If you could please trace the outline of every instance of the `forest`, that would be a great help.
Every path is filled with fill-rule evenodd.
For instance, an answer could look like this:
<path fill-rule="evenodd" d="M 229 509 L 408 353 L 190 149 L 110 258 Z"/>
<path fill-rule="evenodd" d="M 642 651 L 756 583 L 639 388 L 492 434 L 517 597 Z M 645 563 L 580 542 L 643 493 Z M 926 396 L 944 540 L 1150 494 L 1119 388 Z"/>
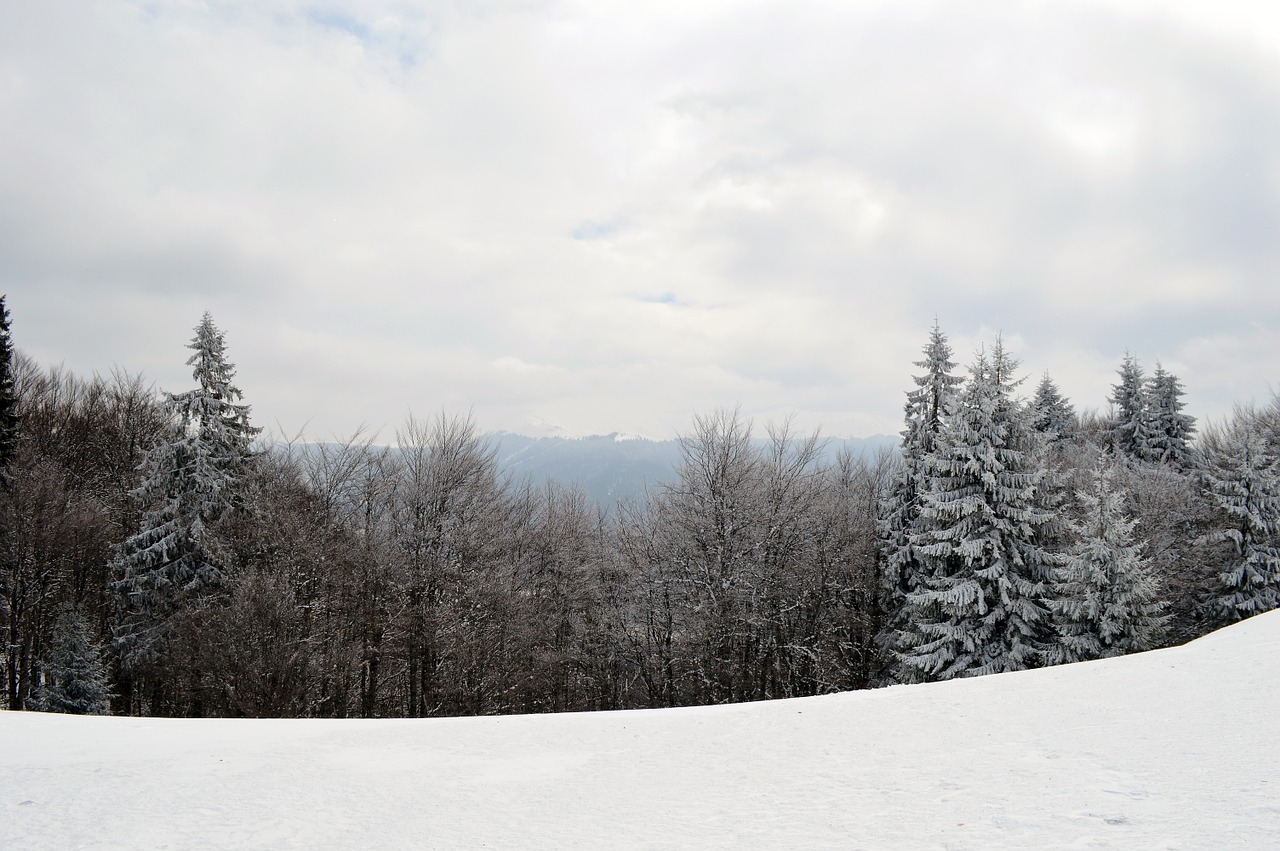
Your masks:
<path fill-rule="evenodd" d="M 417 717 L 664 707 L 784 698 L 1041 667 L 1174 645 L 1280 604 L 1280 397 L 1262 407 L 1240 406 L 1226 422 L 1200 425 L 1185 411 L 1178 377 L 1125 356 L 1103 414 L 1079 413 L 1047 374 L 1024 394 L 1019 363 L 997 339 L 961 371 L 941 328 L 932 328 L 906 398 L 900 451 L 825 459 L 821 437 L 776 424 L 759 433 L 738 411 L 722 410 L 695 417 L 671 481 L 605 512 L 574 487 L 501 476 L 492 443 L 469 416 L 408 417 L 388 447 L 361 433 L 341 443 L 263 440 L 238 389 L 224 334 L 205 313 L 190 345 L 193 388 L 161 393 L 126 371 L 88 378 L 36 364 L 17 350 L 0 297 L 0 705 L 15 710 L 204 717 Z"/>

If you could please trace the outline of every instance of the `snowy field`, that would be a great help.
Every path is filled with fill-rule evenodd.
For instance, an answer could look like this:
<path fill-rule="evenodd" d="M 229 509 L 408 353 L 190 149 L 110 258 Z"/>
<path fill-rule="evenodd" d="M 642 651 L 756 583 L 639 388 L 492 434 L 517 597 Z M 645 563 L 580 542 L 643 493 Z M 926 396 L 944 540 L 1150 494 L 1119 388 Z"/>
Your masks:
<path fill-rule="evenodd" d="M 1280 848 L 1280 611 L 1180 647 L 1116 660 L 948 683 L 729 707 L 502 718 L 361 721 L 183 720 L 67 717 L 32 713 L 0 713 L 0 848 L 668 848 Z"/>

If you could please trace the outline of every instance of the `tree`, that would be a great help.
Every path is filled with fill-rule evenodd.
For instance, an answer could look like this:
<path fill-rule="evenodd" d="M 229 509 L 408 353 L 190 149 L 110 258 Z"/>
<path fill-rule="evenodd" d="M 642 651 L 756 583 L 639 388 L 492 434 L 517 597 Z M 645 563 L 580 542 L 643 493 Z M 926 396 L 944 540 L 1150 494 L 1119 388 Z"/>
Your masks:
<path fill-rule="evenodd" d="M 400 466 L 394 508 L 398 561 L 398 632 L 406 670 L 405 714 L 415 717 L 443 714 L 484 714 L 507 709 L 506 658 L 506 601 L 512 582 L 507 557 L 511 550 L 510 521 L 513 514 L 507 487 L 498 475 L 495 445 L 479 434 L 473 419 L 442 414 L 429 424 L 410 418 L 398 436 Z"/>
<path fill-rule="evenodd" d="M 516 706 L 523 712 L 560 711 L 575 709 L 618 708 L 611 699 L 616 683 L 607 634 L 600 629 L 600 585 L 597 577 L 602 561 L 600 516 L 583 491 L 575 487 L 565 487 L 548 480 L 541 489 L 528 485 L 514 497 L 515 513 L 520 518 L 514 592 L 519 602 L 516 627 L 511 638 L 514 667 L 521 672 Z"/>
<path fill-rule="evenodd" d="M 1204 477 L 1206 489 L 1217 511 L 1217 529 L 1209 535 L 1210 541 L 1227 545 L 1228 549 L 1220 575 L 1220 592 L 1214 604 L 1218 623 L 1231 623 L 1280 606 L 1280 456 L 1270 449 L 1255 417 L 1238 418 L 1233 427 L 1211 441 Z"/>
<path fill-rule="evenodd" d="M 935 450 L 948 413 L 963 379 L 951 373 L 956 367 L 946 336 L 935 321 L 921 361 L 913 362 L 925 372 L 913 378 L 916 387 L 907 393 L 901 446 L 902 462 L 895 472 L 888 491 L 879 508 L 879 526 L 883 564 L 883 622 L 879 642 L 887 654 L 892 654 L 897 635 L 905 628 L 906 598 L 919 588 L 920 561 L 912 543 L 912 533 L 916 531 L 921 493 L 927 486 L 927 462 Z"/>
<path fill-rule="evenodd" d="M 18 401 L 15 389 L 13 351 L 10 330 L 10 316 L 5 304 L 5 296 L 0 294 L 0 486 L 7 487 L 11 468 L 17 456 L 18 428 L 19 424 Z"/>
<path fill-rule="evenodd" d="M 1209 506 L 1197 481 L 1171 465 L 1138 463 L 1120 457 L 1113 468 L 1116 487 L 1126 493 L 1125 514 L 1136 520 L 1144 545 L 1143 552 L 1160 584 L 1162 598 L 1168 605 L 1164 612 L 1170 616 L 1162 640 L 1162 646 L 1182 644 L 1201 636 L 1213 628 L 1205 619 L 1204 602 L 1213 593 L 1214 583 L 1205 570 L 1206 559 L 1210 557 L 1203 538 L 1208 530 Z M 1077 482 L 1078 489 L 1087 489 L 1089 485 L 1088 471 L 1083 471 Z"/>
<path fill-rule="evenodd" d="M 137 483 L 137 468 L 145 448 L 152 446 L 163 425 L 155 396 L 136 378 L 117 371 L 109 381 L 97 376 L 86 382 L 58 367 L 45 371 L 20 354 L 14 357 L 14 382 L 21 420 L 21 438 L 7 488 L 0 489 L 0 681 L 3 692 L 0 703 L 16 710 L 31 705 L 40 676 L 40 663 L 51 645 L 59 611 L 74 609 L 96 637 L 105 636 L 114 602 L 107 590 L 113 548 L 138 521 L 127 494 Z"/>
<path fill-rule="evenodd" d="M 1193 451 L 1190 443 L 1191 437 L 1195 432 L 1195 418 L 1182 412 L 1185 406 L 1182 400 L 1184 392 L 1178 377 L 1164 370 L 1158 361 L 1155 371 L 1148 381 L 1145 388 L 1147 407 L 1146 423 L 1147 431 L 1143 445 L 1139 449 L 1139 457 L 1147 461 L 1170 464 L 1183 469 L 1190 466 L 1193 458 Z"/>
<path fill-rule="evenodd" d="M 1071 525 L 1077 539 L 1067 555 L 1066 562 L 1056 570 L 1050 608 L 1056 613 L 1058 638 L 1048 657 L 1053 664 L 1090 660 L 1152 649 L 1158 645 L 1168 618 L 1163 613 L 1166 606 L 1159 598 L 1159 585 L 1148 559 L 1142 555 L 1143 543 L 1134 541 L 1135 519 L 1126 517 L 1123 506 L 1128 495 L 1114 484 L 1115 470 L 1100 453 L 1092 470 L 1088 489 L 1075 494 L 1083 510 L 1081 518 Z"/>
<path fill-rule="evenodd" d="M 113 566 L 118 577 L 113 586 L 122 609 L 114 644 L 126 667 L 156 660 L 171 629 L 173 615 L 209 596 L 226 592 L 228 551 L 219 535 L 219 524 L 226 516 L 245 507 L 244 479 L 254 456 L 250 443 L 260 430 L 249 424 L 249 406 L 240 403 L 241 391 L 232 383 L 235 368 L 226 358 L 224 337 L 206 311 L 189 346 L 194 352 L 187 362 L 199 387 L 181 394 L 166 394 L 165 410 L 171 424 L 168 437 L 145 458 L 146 479 L 132 494 L 143 509 L 139 530 L 122 544 Z"/>
<path fill-rule="evenodd" d="M 906 624 L 897 641 L 895 678 L 908 682 L 945 679 L 1024 669 L 1038 665 L 1051 637 L 1050 615 L 1045 602 L 1051 570 L 1061 560 L 1044 549 L 1043 541 L 1055 532 L 1057 521 L 1040 491 L 1051 483 L 1043 461 L 1043 440 L 1031 427 L 1026 411 L 1013 397 L 1015 360 L 1008 356 L 998 340 L 990 359 L 980 353 L 971 370 L 969 380 L 939 436 L 937 450 L 927 458 L 928 487 L 921 495 L 919 527 L 910 540 L 922 563 L 919 590 L 908 594 Z"/>
<path fill-rule="evenodd" d="M 41 711 L 85 715 L 108 715 L 109 703 L 108 672 L 100 646 L 93 642 L 82 620 L 74 612 L 66 611 L 58 619 L 54 629 L 54 639 L 43 665 L 43 682 L 36 694 L 36 708 Z"/>
<path fill-rule="evenodd" d="M 1130 457 L 1141 458 L 1148 439 L 1149 432 L 1146 382 L 1144 373 L 1134 355 L 1126 353 L 1119 370 L 1120 382 L 1112 387 L 1111 402 L 1114 410 L 1109 430 L 1109 440 L 1114 451 Z"/>
<path fill-rule="evenodd" d="M 1056 384 L 1046 372 L 1037 388 L 1031 405 L 1032 415 L 1031 425 L 1037 431 L 1046 435 L 1050 442 L 1057 442 L 1071 439 L 1077 433 L 1077 418 L 1073 406 L 1061 393 Z"/>

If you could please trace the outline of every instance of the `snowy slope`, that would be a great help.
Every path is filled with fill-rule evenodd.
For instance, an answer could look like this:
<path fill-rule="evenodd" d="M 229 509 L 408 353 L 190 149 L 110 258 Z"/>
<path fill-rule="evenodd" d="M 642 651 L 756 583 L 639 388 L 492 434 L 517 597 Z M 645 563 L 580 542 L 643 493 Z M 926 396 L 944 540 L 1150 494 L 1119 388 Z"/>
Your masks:
<path fill-rule="evenodd" d="M 406 721 L 268 721 L 81 718 L 0 712 L 0 848 L 130 847 L 731 848 L 1280 848 L 1280 611 L 1182 647 L 1115 660 L 957 682 L 729 707 L 572 715 Z"/>

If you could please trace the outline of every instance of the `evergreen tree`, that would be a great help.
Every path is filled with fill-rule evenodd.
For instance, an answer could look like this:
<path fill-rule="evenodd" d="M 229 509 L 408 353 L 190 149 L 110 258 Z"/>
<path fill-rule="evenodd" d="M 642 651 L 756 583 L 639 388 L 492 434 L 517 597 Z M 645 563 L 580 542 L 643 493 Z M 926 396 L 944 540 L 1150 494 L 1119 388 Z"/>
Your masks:
<path fill-rule="evenodd" d="M 1047 657 L 1052 664 L 1084 661 L 1153 649 L 1161 639 L 1168 617 L 1162 614 L 1166 606 L 1159 598 L 1159 585 L 1148 559 L 1142 555 L 1143 543 L 1134 541 L 1135 520 L 1125 516 L 1126 491 L 1114 485 L 1114 468 L 1100 455 L 1092 472 L 1088 490 L 1076 492 L 1083 510 L 1081 519 L 1071 525 L 1077 539 L 1067 556 L 1066 563 L 1057 569 L 1050 607 L 1057 616 L 1058 642 Z"/>
<path fill-rule="evenodd" d="M 1056 520 L 1040 491 L 1050 483 L 1043 461 L 1043 439 L 1031 426 L 1026 410 L 1013 398 L 1015 362 L 998 341 L 990 360 L 981 353 L 972 368 L 970 378 L 938 437 L 937 449 L 926 460 L 929 487 L 921 494 L 918 529 L 909 537 L 922 565 L 919 590 L 908 594 L 905 627 L 898 637 L 895 676 L 905 682 L 946 679 L 1024 669 L 1037 665 L 1051 638 L 1050 616 L 1045 602 L 1051 570 L 1059 560 L 1045 549 L 1042 542 L 1054 533 Z"/>
<path fill-rule="evenodd" d="M 1032 404 L 1032 427 L 1037 431 L 1047 436 L 1050 442 L 1062 441 L 1071 439 L 1077 431 L 1077 420 L 1074 408 L 1062 394 L 1056 384 L 1046 372 L 1037 388 Z"/>
<path fill-rule="evenodd" d="M 13 350 L 10 332 L 10 316 L 5 304 L 5 296 L 0 294 L 0 486 L 8 486 L 10 469 L 17 456 L 17 449 L 19 417 L 17 413 L 18 402 L 15 389 L 13 370 Z"/>
<path fill-rule="evenodd" d="M 1182 412 L 1185 406 L 1182 400 L 1184 393 L 1179 379 L 1157 363 L 1155 371 L 1147 383 L 1145 390 L 1148 412 L 1146 417 L 1147 433 L 1138 454 L 1143 460 L 1171 464 L 1178 467 L 1188 467 L 1192 460 L 1191 435 L 1195 434 L 1195 418 Z"/>
<path fill-rule="evenodd" d="M 883 565 L 881 605 L 885 620 L 878 643 L 890 654 L 895 646 L 895 638 L 905 626 L 907 595 L 918 590 L 919 561 L 909 538 L 917 525 L 919 494 L 927 486 L 926 460 L 934 451 L 948 411 L 963 379 L 951 373 L 956 367 L 947 338 L 935 321 L 928 343 L 923 350 L 924 358 L 913 363 L 925 371 L 912 379 L 916 386 L 907 395 L 901 445 L 902 463 L 896 470 L 887 495 L 880 506 L 879 530 Z"/>
<path fill-rule="evenodd" d="M 121 621 L 116 633 L 116 647 L 127 665 L 156 658 L 156 640 L 163 637 L 169 617 L 185 604 L 225 590 L 227 555 L 216 529 L 220 520 L 244 504 L 243 485 L 252 459 L 251 440 L 261 430 L 248 424 L 249 406 L 237 403 L 242 393 L 233 383 L 234 366 L 226 360 L 224 338 L 206 311 L 189 346 L 195 353 L 187 360 L 200 387 L 184 393 L 167 395 L 165 408 L 171 423 L 170 435 L 145 460 L 146 479 L 132 495 L 145 508 L 138 532 L 123 543 L 117 557 L 115 590 L 121 602 Z"/>
<path fill-rule="evenodd" d="M 43 666 L 44 681 L 36 694 L 36 708 L 41 711 L 85 715 L 103 715 L 109 712 L 108 674 L 101 647 L 93 642 L 82 620 L 69 610 L 60 616 L 54 628 L 54 639 Z"/>
<path fill-rule="evenodd" d="M 1109 430 L 1109 437 L 1113 451 L 1130 457 L 1140 458 L 1148 439 L 1147 389 L 1144 373 L 1135 357 L 1127 352 L 1119 370 L 1120 382 L 1112 387 L 1113 416 Z"/>
<path fill-rule="evenodd" d="M 1208 493 L 1219 512 L 1219 528 L 1209 539 L 1230 545 L 1229 555 L 1221 573 L 1222 591 L 1216 602 L 1217 618 L 1221 623 L 1230 623 L 1280 607 L 1280 458 L 1271 450 L 1254 419 L 1238 423 L 1210 453 L 1204 476 Z"/>

